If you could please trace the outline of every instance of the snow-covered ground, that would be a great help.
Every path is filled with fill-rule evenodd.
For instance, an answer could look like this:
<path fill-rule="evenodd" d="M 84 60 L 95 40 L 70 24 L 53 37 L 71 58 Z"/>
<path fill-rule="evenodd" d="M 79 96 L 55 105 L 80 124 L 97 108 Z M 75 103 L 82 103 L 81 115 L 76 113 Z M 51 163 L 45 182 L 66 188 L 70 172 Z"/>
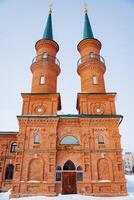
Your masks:
<path fill-rule="evenodd" d="M 134 200 L 134 175 L 128 175 L 126 176 L 127 182 L 127 187 L 129 195 L 130 196 L 122 197 L 93 197 L 89 196 L 75 195 L 61 195 L 54 197 L 30 197 L 15 199 L 10 199 L 13 200 Z M 5 192 L 7 193 L 0 193 L 0 200 L 8 200 L 9 198 L 9 192 Z"/>

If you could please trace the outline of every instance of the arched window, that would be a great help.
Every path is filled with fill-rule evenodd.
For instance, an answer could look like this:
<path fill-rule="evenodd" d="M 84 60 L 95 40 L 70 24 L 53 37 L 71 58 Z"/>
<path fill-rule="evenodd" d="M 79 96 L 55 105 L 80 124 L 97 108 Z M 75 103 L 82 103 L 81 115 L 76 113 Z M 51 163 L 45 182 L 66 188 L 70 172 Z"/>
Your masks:
<path fill-rule="evenodd" d="M 78 166 L 77 169 L 77 181 L 83 181 L 83 170 L 81 166 Z"/>
<path fill-rule="evenodd" d="M 70 160 L 69 160 L 64 164 L 63 169 L 64 170 L 75 170 L 76 169 L 74 163 Z"/>
<path fill-rule="evenodd" d="M 41 85 L 45 84 L 45 77 L 46 76 L 42 75 L 40 77 L 40 83 Z"/>
<path fill-rule="evenodd" d="M 15 153 L 17 149 L 17 145 L 15 141 L 14 143 L 11 144 L 10 151 L 11 153 Z"/>
<path fill-rule="evenodd" d="M 101 135 L 99 135 L 98 138 L 98 144 L 104 144 L 104 137 Z"/>
<path fill-rule="evenodd" d="M 5 175 L 5 180 L 12 180 L 13 178 L 14 165 L 13 164 L 9 164 L 8 166 L 7 164 Z"/>
<path fill-rule="evenodd" d="M 97 85 L 98 83 L 97 77 L 94 75 L 92 77 L 92 83 L 93 85 Z"/>
<path fill-rule="evenodd" d="M 40 144 L 40 135 L 36 134 L 34 137 L 34 144 Z"/>
<path fill-rule="evenodd" d="M 61 140 L 60 144 L 71 145 L 78 145 L 79 143 L 79 141 L 73 136 L 66 136 Z"/>
<path fill-rule="evenodd" d="M 57 166 L 56 169 L 56 181 L 61 181 L 61 170 L 62 170 L 61 166 Z"/>

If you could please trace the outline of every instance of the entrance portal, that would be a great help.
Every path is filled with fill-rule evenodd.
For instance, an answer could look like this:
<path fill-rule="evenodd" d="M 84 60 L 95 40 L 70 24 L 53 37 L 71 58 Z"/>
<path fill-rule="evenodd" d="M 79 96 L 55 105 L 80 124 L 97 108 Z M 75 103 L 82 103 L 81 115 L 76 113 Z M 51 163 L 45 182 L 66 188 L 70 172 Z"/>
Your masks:
<path fill-rule="evenodd" d="M 76 194 L 77 193 L 76 186 L 76 172 L 63 172 L 62 175 L 62 194 Z"/>
<path fill-rule="evenodd" d="M 76 172 L 73 170 L 75 170 L 75 166 L 74 163 L 70 160 L 68 160 L 64 165 L 63 169 L 64 171 L 62 173 L 62 194 L 75 194 L 77 193 L 76 182 Z"/>

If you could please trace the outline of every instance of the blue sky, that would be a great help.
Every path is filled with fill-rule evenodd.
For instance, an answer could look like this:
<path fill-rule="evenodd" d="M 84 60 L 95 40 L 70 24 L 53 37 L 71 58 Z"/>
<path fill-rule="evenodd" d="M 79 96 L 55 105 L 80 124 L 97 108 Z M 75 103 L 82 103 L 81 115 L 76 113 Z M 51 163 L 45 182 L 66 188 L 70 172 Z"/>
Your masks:
<path fill-rule="evenodd" d="M 89 7 L 89 17 L 95 37 L 101 41 L 102 45 L 101 54 L 105 59 L 107 70 L 105 76 L 105 81 L 107 92 L 118 92 L 116 104 L 117 108 L 117 113 L 123 115 L 124 119 L 121 125 L 120 132 L 122 136 L 122 143 L 125 151 L 134 151 L 134 147 L 133 143 L 134 139 L 134 118 L 133 120 L 134 110 L 133 106 L 134 100 L 134 94 L 133 90 L 134 86 L 134 80 L 133 76 L 134 72 L 134 46 L 133 42 L 134 32 L 134 0 L 89 0 L 85 1 L 79 0 L 68 1 L 56 0 L 51 1 L 43 0 L 0 0 L 0 73 L 0 89 L 1 93 L 0 104 L 0 131 L 13 130 L 11 131 L 18 130 L 18 123 L 15 115 L 21 115 L 22 100 L 20 94 L 22 92 L 30 92 L 31 88 L 31 81 L 32 75 L 30 69 L 31 62 L 35 54 L 34 46 L 37 40 L 41 39 L 44 30 L 47 17 L 49 4 L 52 2 L 54 7 L 53 18 L 53 26 L 54 40 L 60 45 L 60 50 L 57 56 L 61 64 L 61 74 L 58 79 L 58 90 L 61 94 L 62 102 L 62 113 L 77 113 L 76 109 L 76 102 L 77 92 L 80 92 L 80 80 L 77 71 L 77 61 L 80 57 L 77 51 L 77 45 L 82 38 L 83 24 L 84 17 L 83 10 L 84 4 L 87 3 Z"/>

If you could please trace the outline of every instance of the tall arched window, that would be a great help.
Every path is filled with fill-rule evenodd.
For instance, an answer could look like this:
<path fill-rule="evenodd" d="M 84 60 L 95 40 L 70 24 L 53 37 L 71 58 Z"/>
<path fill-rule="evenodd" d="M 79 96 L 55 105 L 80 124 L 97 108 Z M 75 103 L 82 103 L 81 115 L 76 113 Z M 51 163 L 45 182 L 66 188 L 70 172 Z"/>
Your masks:
<path fill-rule="evenodd" d="M 59 166 L 57 166 L 56 169 L 56 181 L 61 181 L 61 172 L 62 168 Z"/>
<path fill-rule="evenodd" d="M 104 137 L 101 135 L 99 135 L 98 138 L 98 144 L 104 144 Z"/>
<path fill-rule="evenodd" d="M 38 134 L 37 133 L 34 137 L 34 144 L 40 144 L 40 135 Z"/>
<path fill-rule="evenodd" d="M 78 145 L 79 143 L 79 141 L 73 136 L 66 136 L 61 140 L 60 144 L 71 145 Z"/>
<path fill-rule="evenodd" d="M 46 76 L 42 75 L 40 77 L 40 83 L 41 85 L 45 84 L 45 77 Z"/>
<path fill-rule="evenodd" d="M 5 180 L 12 180 L 13 178 L 14 165 L 13 164 L 9 164 L 8 166 L 7 164 L 5 175 Z"/>
<path fill-rule="evenodd" d="M 14 143 L 11 144 L 10 151 L 11 153 L 15 153 L 17 149 L 17 145 L 15 141 Z"/>
<path fill-rule="evenodd" d="M 83 170 L 81 166 L 78 166 L 77 169 L 77 181 L 83 181 Z"/>

